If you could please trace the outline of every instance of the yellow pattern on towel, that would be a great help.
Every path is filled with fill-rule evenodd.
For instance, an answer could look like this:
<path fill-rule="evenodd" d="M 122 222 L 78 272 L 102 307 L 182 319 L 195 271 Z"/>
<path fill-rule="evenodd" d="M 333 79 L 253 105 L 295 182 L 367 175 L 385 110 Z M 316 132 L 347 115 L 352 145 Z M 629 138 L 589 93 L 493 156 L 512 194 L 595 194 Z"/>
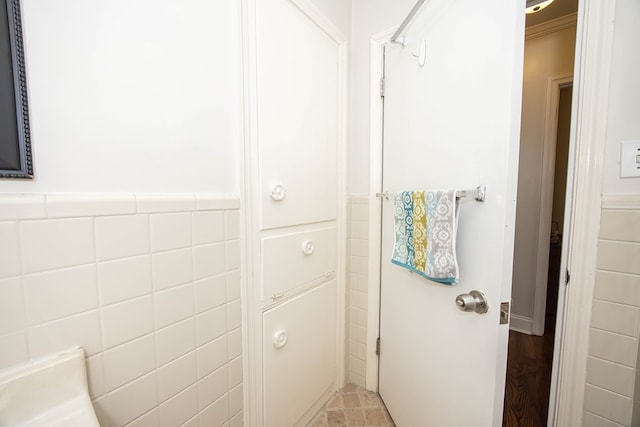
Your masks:
<path fill-rule="evenodd" d="M 414 232 L 413 236 L 414 244 L 414 267 L 419 271 L 424 273 L 426 268 L 427 238 L 426 222 L 425 203 L 425 196 L 424 191 L 413 191 L 413 220 Z"/>

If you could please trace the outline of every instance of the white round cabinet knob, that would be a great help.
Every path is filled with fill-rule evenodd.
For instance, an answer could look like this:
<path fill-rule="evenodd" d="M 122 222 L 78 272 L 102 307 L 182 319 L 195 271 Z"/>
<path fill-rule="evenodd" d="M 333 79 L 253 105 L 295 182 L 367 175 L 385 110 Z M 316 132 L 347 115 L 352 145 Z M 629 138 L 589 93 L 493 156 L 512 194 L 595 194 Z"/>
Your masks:
<path fill-rule="evenodd" d="M 282 329 L 275 332 L 273 336 L 273 341 L 275 349 L 279 349 L 285 346 L 288 340 L 288 335 L 286 330 Z"/>
<path fill-rule="evenodd" d="M 284 199 L 286 193 L 284 188 L 282 184 L 277 184 L 277 185 L 273 187 L 271 194 L 272 199 L 275 201 L 280 201 Z"/>
<path fill-rule="evenodd" d="M 307 256 L 311 255 L 314 251 L 314 245 L 312 240 L 305 240 L 302 244 L 302 252 Z"/>

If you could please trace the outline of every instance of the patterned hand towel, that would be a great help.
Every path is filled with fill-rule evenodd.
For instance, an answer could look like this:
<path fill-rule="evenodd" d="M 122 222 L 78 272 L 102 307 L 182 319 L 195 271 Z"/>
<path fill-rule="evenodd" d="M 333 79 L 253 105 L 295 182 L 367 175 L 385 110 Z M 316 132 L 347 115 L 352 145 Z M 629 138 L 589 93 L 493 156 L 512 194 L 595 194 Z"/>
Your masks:
<path fill-rule="evenodd" d="M 459 279 L 459 274 L 456 253 L 457 203 L 455 190 L 433 190 L 396 193 L 394 197 L 394 213 L 395 237 L 392 258 L 392 262 L 435 282 L 451 285 L 456 283 Z"/>

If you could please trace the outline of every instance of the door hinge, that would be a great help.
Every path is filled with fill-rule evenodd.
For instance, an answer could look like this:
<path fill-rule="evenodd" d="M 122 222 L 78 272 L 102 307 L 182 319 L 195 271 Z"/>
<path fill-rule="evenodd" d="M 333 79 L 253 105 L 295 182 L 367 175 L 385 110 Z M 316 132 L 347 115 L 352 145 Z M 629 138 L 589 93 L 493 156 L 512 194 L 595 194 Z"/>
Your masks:
<path fill-rule="evenodd" d="M 384 98 L 385 94 L 385 80 L 382 76 L 382 78 L 380 78 L 380 97 L 383 98 Z"/>
<path fill-rule="evenodd" d="M 570 281 L 570 273 L 568 267 L 566 270 L 565 283 L 565 285 L 568 285 Z"/>
<path fill-rule="evenodd" d="M 499 323 L 500 325 L 507 324 L 509 323 L 510 311 L 510 302 L 501 302 L 500 307 L 500 319 Z"/>
<path fill-rule="evenodd" d="M 380 355 L 380 338 L 377 338 L 376 343 L 376 355 Z"/>

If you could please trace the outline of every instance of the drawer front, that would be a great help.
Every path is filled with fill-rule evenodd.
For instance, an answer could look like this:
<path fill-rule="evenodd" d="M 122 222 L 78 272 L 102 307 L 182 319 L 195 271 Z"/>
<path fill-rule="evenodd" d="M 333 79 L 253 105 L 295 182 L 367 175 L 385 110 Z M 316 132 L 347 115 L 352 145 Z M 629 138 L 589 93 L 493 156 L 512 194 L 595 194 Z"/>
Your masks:
<path fill-rule="evenodd" d="M 325 228 L 263 238 L 261 243 L 262 263 L 262 300 L 276 300 L 284 296 L 290 291 L 297 287 L 315 282 L 319 283 L 335 276 L 337 264 L 337 231 L 336 227 Z"/>
<path fill-rule="evenodd" d="M 302 294 L 263 314 L 264 395 L 265 427 L 293 426 L 330 389 L 334 387 L 337 374 L 336 357 L 337 353 L 337 286 L 335 280 Z"/>

